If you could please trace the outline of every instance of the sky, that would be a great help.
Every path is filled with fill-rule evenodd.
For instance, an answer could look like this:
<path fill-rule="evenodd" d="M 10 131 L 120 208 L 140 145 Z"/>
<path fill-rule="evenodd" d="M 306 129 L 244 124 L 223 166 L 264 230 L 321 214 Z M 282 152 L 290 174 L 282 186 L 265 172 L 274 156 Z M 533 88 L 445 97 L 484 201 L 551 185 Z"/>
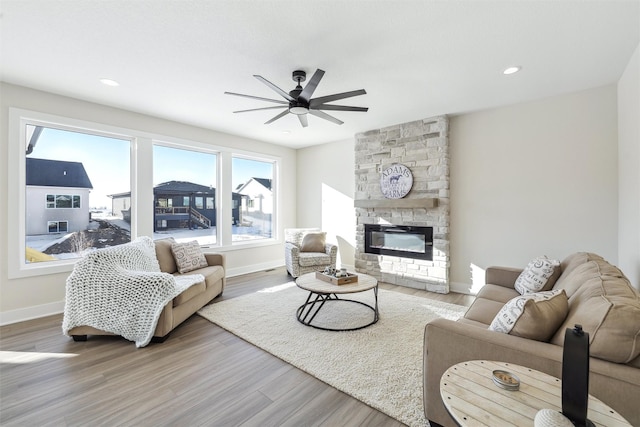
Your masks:
<path fill-rule="evenodd" d="M 90 208 L 111 208 L 111 199 L 106 195 L 130 192 L 130 141 L 49 128 L 45 128 L 39 138 L 33 151 L 28 157 L 45 159 L 80 162 L 83 164 L 93 186 L 90 196 Z M 153 185 L 173 180 L 187 181 L 206 186 L 216 187 L 216 154 L 200 152 L 155 145 L 153 158 L 154 170 Z M 271 178 L 273 174 L 273 163 L 234 158 L 233 162 L 232 185 L 234 189 L 252 177 Z"/>

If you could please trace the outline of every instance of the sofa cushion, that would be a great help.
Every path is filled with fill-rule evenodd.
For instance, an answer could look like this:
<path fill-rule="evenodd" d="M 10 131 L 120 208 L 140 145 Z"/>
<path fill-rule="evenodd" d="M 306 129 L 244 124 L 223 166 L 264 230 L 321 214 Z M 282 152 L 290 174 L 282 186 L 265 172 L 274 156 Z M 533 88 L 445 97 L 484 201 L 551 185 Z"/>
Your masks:
<path fill-rule="evenodd" d="M 309 232 L 304 235 L 300 248 L 300 252 L 318 252 L 322 253 L 325 252 L 326 236 L 326 232 Z"/>
<path fill-rule="evenodd" d="M 558 283 L 565 289 L 572 290 L 573 294 L 568 291 L 569 299 L 569 312 L 567 317 L 551 340 L 552 344 L 563 345 L 566 329 L 572 329 L 575 324 L 580 324 L 585 332 L 589 333 L 590 349 L 591 356 L 617 363 L 628 363 L 640 354 L 640 296 L 619 269 L 600 258 L 592 257 L 592 260 L 575 267 L 563 281 Z"/>
<path fill-rule="evenodd" d="M 183 274 L 204 267 L 208 265 L 203 253 L 198 242 L 195 240 L 185 243 L 173 243 L 171 246 L 171 250 L 174 256 L 177 267 L 179 273 Z"/>
<path fill-rule="evenodd" d="M 548 290 L 552 288 L 560 274 L 559 261 L 550 259 L 545 256 L 540 256 L 531 261 L 517 278 L 514 287 L 522 295 Z"/>
<path fill-rule="evenodd" d="M 196 284 L 195 284 L 188 288 L 176 297 L 173 300 L 173 307 L 179 306 L 194 297 L 204 292 L 206 288 L 204 280 Z"/>
<path fill-rule="evenodd" d="M 501 310 L 505 303 L 489 299 L 476 297 L 472 304 L 464 315 L 464 318 L 470 320 L 484 324 L 485 329 L 489 325 L 490 325 L 496 314 Z"/>
<path fill-rule="evenodd" d="M 575 290 L 576 289 L 569 289 L 565 281 L 569 280 L 572 284 L 577 283 L 571 279 L 572 274 L 575 274 L 574 270 L 580 266 L 582 266 L 589 261 L 594 260 L 604 260 L 602 257 L 596 254 L 585 252 L 578 252 L 568 256 L 561 262 L 560 267 L 562 273 L 554 285 L 553 289 L 565 289 L 565 290 L 569 299 Z"/>
<path fill-rule="evenodd" d="M 548 341 L 554 334 L 567 315 L 568 307 L 567 297 L 563 290 L 555 290 L 528 294 L 519 296 L 507 302 L 493 320 L 489 328 L 490 330 L 509 334 L 539 341 Z"/>
<path fill-rule="evenodd" d="M 201 274 L 205 277 L 205 281 L 207 289 L 212 286 L 225 277 L 225 271 L 223 267 L 219 265 L 214 265 L 212 266 L 208 266 L 192 272 L 192 274 Z"/>
<path fill-rule="evenodd" d="M 175 273 L 177 270 L 175 259 L 171 250 L 171 245 L 175 242 L 174 238 L 170 238 L 154 240 L 156 255 L 159 263 L 160 269 L 163 272 L 171 274 Z"/>
<path fill-rule="evenodd" d="M 479 291 L 476 296 L 478 298 L 483 298 L 499 302 L 503 304 L 520 295 L 514 288 L 508 288 L 503 286 L 491 284 L 485 284 Z"/>

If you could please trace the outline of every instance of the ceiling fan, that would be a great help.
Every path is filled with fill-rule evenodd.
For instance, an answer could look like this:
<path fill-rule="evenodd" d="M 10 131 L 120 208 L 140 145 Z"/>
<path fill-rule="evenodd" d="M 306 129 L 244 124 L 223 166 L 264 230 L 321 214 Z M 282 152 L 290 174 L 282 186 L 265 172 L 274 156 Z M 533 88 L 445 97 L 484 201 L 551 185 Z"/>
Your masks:
<path fill-rule="evenodd" d="M 277 106 L 267 107 L 236 111 L 233 113 L 238 113 L 283 108 L 286 109 L 265 123 L 270 124 L 290 113 L 296 115 L 304 128 L 308 126 L 307 113 L 340 125 L 345 123 L 321 110 L 367 112 L 369 108 L 326 104 L 330 102 L 366 94 L 364 89 L 352 91 L 315 98 L 311 98 L 325 72 L 318 68 L 304 88 L 300 84 L 306 80 L 306 72 L 301 70 L 293 71 L 292 78 L 297 84 L 296 88 L 288 93 L 259 75 L 253 75 L 259 80 L 283 97 L 286 100 L 272 99 L 230 92 L 225 92 L 225 94 L 238 96 L 281 104 Z"/>

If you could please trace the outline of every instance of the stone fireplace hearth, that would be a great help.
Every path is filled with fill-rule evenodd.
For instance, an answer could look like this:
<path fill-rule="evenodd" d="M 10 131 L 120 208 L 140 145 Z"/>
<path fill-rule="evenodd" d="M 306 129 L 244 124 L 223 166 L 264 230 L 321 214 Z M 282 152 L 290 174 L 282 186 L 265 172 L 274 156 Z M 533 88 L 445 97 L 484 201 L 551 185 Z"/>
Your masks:
<path fill-rule="evenodd" d="M 357 220 L 355 262 L 356 271 L 374 276 L 382 282 L 441 293 L 449 293 L 449 164 L 448 119 L 445 115 L 370 131 L 356 135 L 355 152 L 355 204 Z M 365 253 L 365 224 L 428 227 L 433 229 L 432 261 L 410 257 Z M 400 164 L 409 168 L 413 176 L 413 186 L 405 197 L 398 199 L 386 199 L 380 188 L 380 173 L 392 164 Z"/>

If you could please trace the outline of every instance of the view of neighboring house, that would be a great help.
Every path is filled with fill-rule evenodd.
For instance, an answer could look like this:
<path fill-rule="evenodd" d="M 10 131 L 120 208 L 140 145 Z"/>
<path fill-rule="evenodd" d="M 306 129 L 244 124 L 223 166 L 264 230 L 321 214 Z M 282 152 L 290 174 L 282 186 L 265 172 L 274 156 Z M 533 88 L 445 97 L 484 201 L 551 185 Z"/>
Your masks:
<path fill-rule="evenodd" d="M 154 186 L 154 231 L 181 228 L 209 228 L 216 225 L 216 209 L 215 202 L 216 192 L 215 188 L 184 181 L 170 181 Z M 112 200 L 112 214 L 125 220 L 130 221 L 131 192 L 108 195 Z M 239 222 L 240 218 L 239 208 L 241 195 L 237 193 L 232 193 L 233 203 L 233 217 L 234 223 Z"/>
<path fill-rule="evenodd" d="M 242 212 L 249 214 L 267 214 L 271 215 L 273 212 L 272 179 L 258 178 L 254 177 L 251 178 L 245 183 L 237 187 L 236 192 L 243 196 L 242 201 Z"/>
<path fill-rule="evenodd" d="M 93 187 L 82 163 L 76 162 L 32 158 L 26 157 L 26 235 L 35 235 L 51 233 L 62 233 L 86 230 L 90 220 L 89 205 L 89 194 Z"/>

